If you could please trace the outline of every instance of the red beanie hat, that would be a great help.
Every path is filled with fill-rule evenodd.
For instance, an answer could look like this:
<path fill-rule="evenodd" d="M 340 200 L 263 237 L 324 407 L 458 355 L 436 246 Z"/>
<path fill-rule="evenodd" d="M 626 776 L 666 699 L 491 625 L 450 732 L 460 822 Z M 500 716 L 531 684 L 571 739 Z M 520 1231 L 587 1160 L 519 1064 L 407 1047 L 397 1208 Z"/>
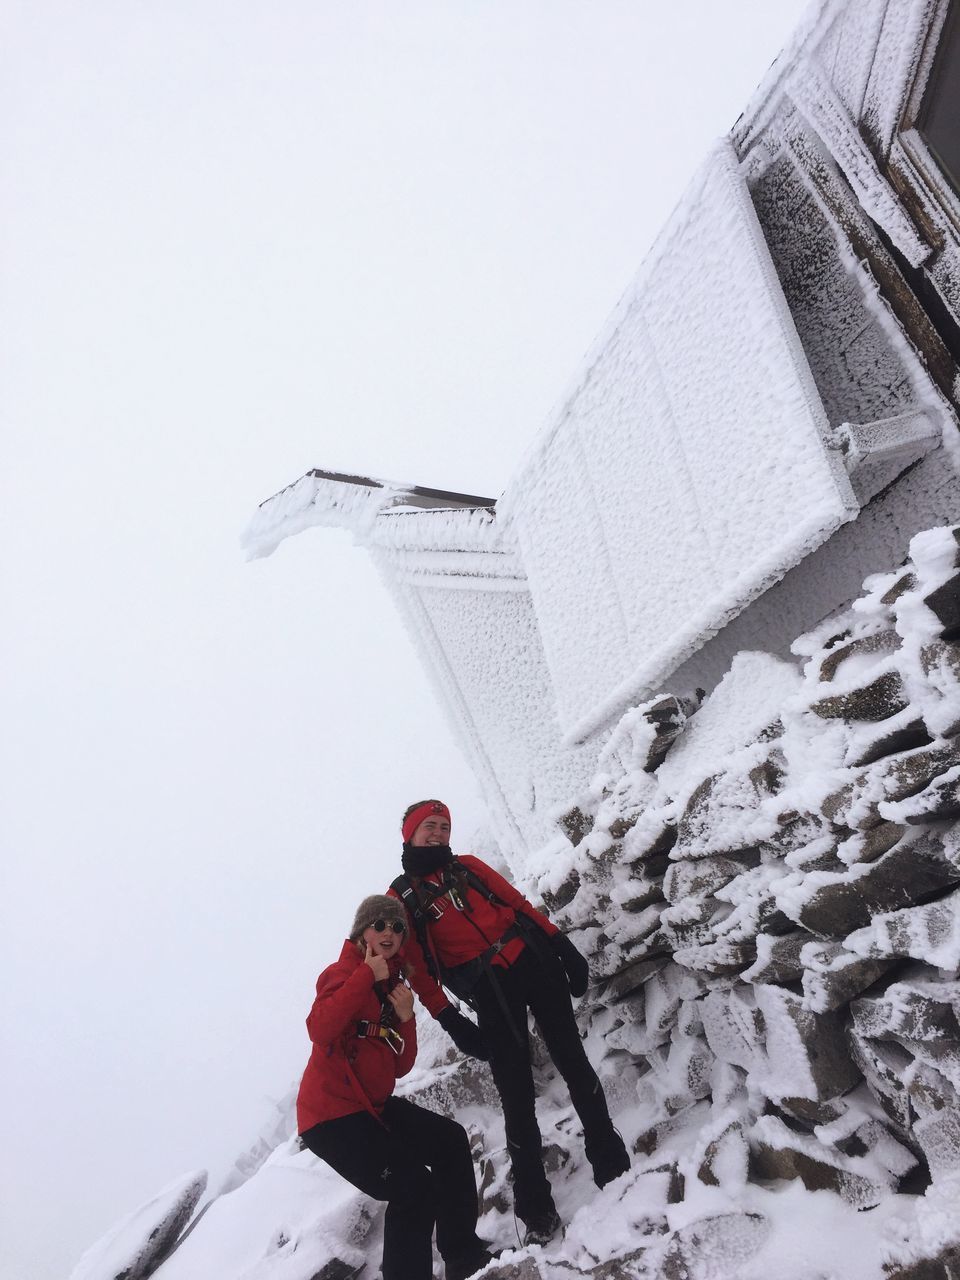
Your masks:
<path fill-rule="evenodd" d="M 432 816 L 443 816 L 448 822 L 452 822 L 450 812 L 446 805 L 437 800 L 426 800 L 418 803 L 410 807 L 404 816 L 402 824 L 402 835 L 405 843 L 409 842 L 418 827 L 428 818 Z"/>

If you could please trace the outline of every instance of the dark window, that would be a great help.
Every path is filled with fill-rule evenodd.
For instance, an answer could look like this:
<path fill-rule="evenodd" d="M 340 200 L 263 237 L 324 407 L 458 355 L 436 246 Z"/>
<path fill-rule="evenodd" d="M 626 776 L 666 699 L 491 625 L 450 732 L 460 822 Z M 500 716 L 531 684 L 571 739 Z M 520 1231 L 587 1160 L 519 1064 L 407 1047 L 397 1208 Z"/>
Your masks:
<path fill-rule="evenodd" d="M 925 90 L 918 123 L 918 130 L 955 191 L 960 195 L 960 3 L 953 0 L 941 36 L 930 77 Z"/>

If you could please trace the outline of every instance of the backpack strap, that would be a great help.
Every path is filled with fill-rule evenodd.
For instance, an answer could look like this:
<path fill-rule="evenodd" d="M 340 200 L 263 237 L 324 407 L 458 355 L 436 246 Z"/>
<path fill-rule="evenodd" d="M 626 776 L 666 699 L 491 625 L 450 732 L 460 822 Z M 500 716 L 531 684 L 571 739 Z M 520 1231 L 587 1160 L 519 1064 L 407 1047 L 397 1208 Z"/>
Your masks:
<path fill-rule="evenodd" d="M 392 880 L 391 887 L 398 896 L 406 909 L 411 919 L 431 977 L 438 983 L 442 983 L 442 975 L 427 930 L 427 920 L 424 906 L 409 877 L 404 873 Z"/>
<path fill-rule="evenodd" d="M 409 876 L 402 874 L 393 880 L 390 886 L 398 896 L 413 920 L 419 934 L 423 921 L 424 913 L 423 906 Z"/>
<path fill-rule="evenodd" d="M 411 878 L 404 873 L 394 879 L 390 886 L 402 901 L 411 918 L 431 976 L 441 985 L 447 985 L 445 980 L 449 975 L 441 968 L 429 936 L 429 903 L 425 904 L 414 887 Z M 454 856 L 453 861 L 466 884 L 488 902 L 513 910 L 516 933 L 532 946 L 541 961 L 545 959 L 544 939 L 541 931 L 523 911 L 515 909 L 505 902 L 471 869 Z M 424 885 L 432 900 L 441 898 L 450 890 L 441 883 L 434 892 L 428 883 Z M 467 998 L 464 993 L 454 991 L 461 998 Z"/>
<path fill-rule="evenodd" d="M 401 900 L 411 919 L 431 977 L 440 985 L 446 985 L 446 971 L 441 967 L 430 937 L 428 926 L 431 920 L 430 905 L 451 893 L 450 886 L 444 882 L 434 887 L 426 881 L 422 886 L 430 901 L 425 902 L 413 885 L 411 877 L 404 873 L 393 879 L 390 887 Z M 454 857 L 458 872 L 467 884 L 489 901 L 501 902 L 475 874 Z"/>
<path fill-rule="evenodd" d="M 345 1069 L 345 1073 L 357 1099 L 365 1110 L 383 1127 L 387 1128 L 386 1123 L 374 1107 L 356 1074 L 345 1051 L 343 1055 L 343 1062 Z"/>
<path fill-rule="evenodd" d="M 514 929 L 527 945 L 531 947 L 538 960 L 548 968 L 554 967 L 555 958 L 552 954 L 546 936 L 540 927 L 521 909 L 510 907 L 514 914 Z M 500 906 L 509 907 L 496 893 L 485 884 L 475 872 L 465 866 L 463 869 L 468 883 L 489 902 Z"/>
<path fill-rule="evenodd" d="M 493 904 L 505 907 L 509 905 L 502 900 L 473 870 L 460 863 L 468 885 L 481 895 L 487 901 Z M 455 859 L 458 863 L 460 859 Z"/>

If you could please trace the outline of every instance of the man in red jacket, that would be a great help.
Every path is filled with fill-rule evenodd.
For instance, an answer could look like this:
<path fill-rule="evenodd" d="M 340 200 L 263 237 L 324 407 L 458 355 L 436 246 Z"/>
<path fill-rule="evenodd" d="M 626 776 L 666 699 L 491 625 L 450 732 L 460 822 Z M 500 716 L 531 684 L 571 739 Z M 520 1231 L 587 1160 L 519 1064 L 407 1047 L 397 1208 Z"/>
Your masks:
<path fill-rule="evenodd" d="M 409 938 L 406 952 L 413 967 L 409 981 L 423 1003 L 465 1053 L 488 1058 L 504 1111 L 506 1139 L 512 1166 L 516 1213 L 526 1223 L 525 1244 L 546 1242 L 559 1231 L 560 1222 L 543 1165 L 529 1047 L 527 1013 L 532 1012 L 553 1062 L 564 1079 L 584 1130 L 585 1150 L 599 1188 L 629 1169 L 629 1156 L 612 1123 L 600 1081 L 586 1057 L 569 996 L 584 994 L 589 978 L 587 963 L 570 940 L 509 883 L 478 858 L 468 855 L 455 858 L 450 849 L 451 814 L 443 802 L 428 799 L 408 807 L 402 823 L 404 874 L 396 879 L 390 889 L 406 906 Z M 450 1005 L 440 983 L 470 1004 L 479 1018 L 476 1025 Z"/>
<path fill-rule="evenodd" d="M 401 960 L 406 924 L 404 911 L 395 898 L 373 894 L 360 904 L 348 940 L 344 943 L 339 960 L 321 973 L 307 1027 L 313 1046 L 297 1099 L 298 1130 L 303 1144 L 364 1193 L 387 1204 L 384 1225 L 382 1280 L 431 1280 L 433 1269 L 432 1239 L 434 1226 L 447 1280 L 465 1280 L 494 1257 L 476 1235 L 477 1191 L 469 1140 L 463 1128 L 454 1121 L 392 1095 L 396 1080 L 411 1070 L 417 1050 L 412 992 L 403 981 Z"/>

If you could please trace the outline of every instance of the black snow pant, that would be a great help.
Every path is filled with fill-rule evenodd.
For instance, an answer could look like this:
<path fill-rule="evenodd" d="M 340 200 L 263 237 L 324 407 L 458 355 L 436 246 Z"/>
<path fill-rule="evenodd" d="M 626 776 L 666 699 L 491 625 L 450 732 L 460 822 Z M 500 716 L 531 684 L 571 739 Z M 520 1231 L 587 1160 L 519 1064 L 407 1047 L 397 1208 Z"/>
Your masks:
<path fill-rule="evenodd" d="M 478 1213 L 477 1189 L 469 1141 L 462 1125 L 401 1098 L 390 1097 L 382 1109 L 382 1125 L 366 1110 L 319 1124 L 301 1134 L 302 1143 L 367 1196 L 387 1203 L 384 1223 L 383 1280 L 431 1280 L 433 1272 L 432 1235 L 436 1223 L 437 1247 L 446 1261 L 472 1255 L 483 1247 L 475 1232 Z"/>
<path fill-rule="evenodd" d="M 543 1167 L 541 1134 L 537 1123 L 528 1031 L 527 1010 L 532 1012 L 551 1058 L 568 1087 L 570 1096 L 583 1127 L 587 1156 L 603 1148 L 615 1134 L 602 1087 L 586 1056 L 574 1014 L 566 978 L 558 959 L 534 954 L 528 945 L 509 969 L 495 967 L 496 979 L 484 976 L 470 995 L 489 1052 L 492 1074 L 502 1102 L 508 1151 L 513 1172 L 516 1215 L 527 1223 L 555 1210 L 549 1182 Z M 500 999 L 492 985 L 494 980 L 499 986 Z"/>

